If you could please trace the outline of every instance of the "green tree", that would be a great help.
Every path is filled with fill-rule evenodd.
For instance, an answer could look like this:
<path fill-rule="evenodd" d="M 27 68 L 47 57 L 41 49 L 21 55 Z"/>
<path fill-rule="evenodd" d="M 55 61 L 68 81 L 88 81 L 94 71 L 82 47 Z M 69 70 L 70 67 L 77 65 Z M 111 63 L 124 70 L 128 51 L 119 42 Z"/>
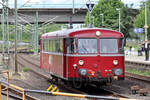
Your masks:
<path fill-rule="evenodd" d="M 61 29 L 61 24 L 47 24 L 42 26 L 41 26 L 43 33 L 45 33 L 59 30 Z"/>
<path fill-rule="evenodd" d="M 130 5 L 130 9 L 127 5 L 122 4 L 124 3 L 120 1 L 122 0 L 99 0 L 98 4 L 94 7 L 92 14 L 92 16 L 95 16 L 95 26 L 98 27 L 102 27 L 102 16 L 100 16 L 100 14 L 104 14 L 104 26 L 105 28 L 109 28 L 114 30 L 118 30 L 118 26 L 119 22 L 118 20 L 119 14 L 117 10 L 115 9 L 120 8 L 121 14 L 121 32 L 124 33 L 125 38 L 130 37 L 132 36 L 130 34 L 134 33 L 133 32 L 133 21 L 135 16 L 138 12 L 139 11 L 132 8 L 133 4 Z M 88 22 L 88 15 L 87 13 L 86 20 L 86 25 Z"/>
<path fill-rule="evenodd" d="M 104 26 L 107 28 L 116 29 L 114 30 L 118 29 L 118 20 L 117 20 L 119 15 L 118 14 L 118 10 L 117 12 L 116 8 L 121 8 L 123 7 L 123 3 L 119 0 L 99 0 L 98 4 L 95 6 L 92 12 L 92 16 L 96 17 L 95 18 L 95 26 L 97 27 L 101 27 L 102 25 L 102 16 L 100 16 L 100 14 L 104 14 L 104 20 L 105 18 L 104 22 Z M 89 13 L 88 15 L 87 13 L 86 22 L 87 22 L 86 25 L 88 22 L 89 16 L 88 18 Z"/>
<path fill-rule="evenodd" d="M 22 41 L 25 42 L 29 42 L 31 40 L 33 32 L 34 28 L 33 30 L 34 26 L 28 25 L 24 25 L 26 26 L 23 26 Z M 38 29 L 42 29 L 40 30 L 39 31 L 40 35 L 39 33 L 39 39 L 41 35 L 41 34 L 53 31 L 60 30 L 61 28 L 61 24 L 48 24 L 45 26 Z M 14 25 L 9 25 L 10 40 L 13 41 L 14 41 L 15 34 L 14 29 Z M 0 26 L 0 40 L 2 40 L 2 30 Z M 19 35 L 19 31 L 18 29 L 18 33 Z M 40 25 L 39 26 L 40 28 Z"/>
<path fill-rule="evenodd" d="M 121 9 L 121 32 L 125 33 L 124 34 L 125 38 L 130 38 L 134 36 L 133 31 L 134 26 L 133 26 L 135 15 L 137 15 L 138 11 L 139 10 L 137 10 L 130 8 L 126 5 Z"/>

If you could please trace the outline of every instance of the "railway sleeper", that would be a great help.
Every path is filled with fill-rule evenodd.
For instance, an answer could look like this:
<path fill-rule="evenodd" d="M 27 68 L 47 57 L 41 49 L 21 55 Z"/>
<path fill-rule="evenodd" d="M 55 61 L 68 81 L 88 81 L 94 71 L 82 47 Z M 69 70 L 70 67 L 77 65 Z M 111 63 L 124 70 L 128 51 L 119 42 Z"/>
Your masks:
<path fill-rule="evenodd" d="M 135 86 L 131 86 L 132 95 L 133 94 L 137 94 L 139 92 L 136 92 L 140 90 L 140 86 L 136 85 Z"/>
<path fill-rule="evenodd" d="M 142 96 L 147 96 L 148 94 L 148 89 L 146 88 L 142 88 L 144 89 L 141 89 L 137 92 Z"/>

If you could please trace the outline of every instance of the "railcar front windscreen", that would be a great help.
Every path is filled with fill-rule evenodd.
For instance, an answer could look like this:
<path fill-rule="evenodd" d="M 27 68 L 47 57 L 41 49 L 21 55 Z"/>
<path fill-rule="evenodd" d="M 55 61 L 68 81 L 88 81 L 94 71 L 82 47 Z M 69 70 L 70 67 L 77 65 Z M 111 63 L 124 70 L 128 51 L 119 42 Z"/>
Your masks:
<path fill-rule="evenodd" d="M 118 39 L 100 39 L 100 53 L 118 53 Z"/>
<path fill-rule="evenodd" d="M 79 40 L 78 38 L 78 53 L 82 53 L 80 54 L 85 53 L 97 53 L 97 39 L 89 39 L 85 38 L 87 39 L 80 38 Z"/>

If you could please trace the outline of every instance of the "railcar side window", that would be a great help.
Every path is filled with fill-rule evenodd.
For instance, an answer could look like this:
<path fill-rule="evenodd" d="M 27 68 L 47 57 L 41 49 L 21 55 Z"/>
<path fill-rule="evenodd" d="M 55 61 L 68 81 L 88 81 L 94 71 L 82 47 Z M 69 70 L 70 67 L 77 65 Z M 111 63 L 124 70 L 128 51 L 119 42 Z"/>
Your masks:
<path fill-rule="evenodd" d="M 49 40 L 49 52 L 52 52 L 52 40 Z"/>
<path fill-rule="evenodd" d="M 60 52 L 63 52 L 63 41 L 64 40 L 60 39 Z"/>
<path fill-rule="evenodd" d="M 67 38 L 69 39 L 66 39 L 67 53 L 76 53 L 76 43 L 75 39 L 71 38 Z"/>
<path fill-rule="evenodd" d="M 46 38 L 45 43 L 45 49 L 46 47 L 45 51 L 48 52 L 48 40 Z"/>
<path fill-rule="evenodd" d="M 44 53 L 46 48 L 45 47 L 45 40 L 43 40 L 43 49 Z"/>
<path fill-rule="evenodd" d="M 121 54 L 124 54 L 124 39 L 122 37 L 119 41 L 119 49 Z"/>
<path fill-rule="evenodd" d="M 97 39 L 89 39 L 85 38 L 87 39 L 80 39 L 82 38 L 78 39 L 78 53 L 97 53 Z"/>
<path fill-rule="evenodd" d="M 49 52 L 49 40 L 47 38 L 47 52 Z"/>
<path fill-rule="evenodd" d="M 54 52 L 60 52 L 60 45 L 59 47 L 60 43 L 60 40 L 56 40 L 55 44 L 56 48 L 56 51 Z"/>
<path fill-rule="evenodd" d="M 100 39 L 100 53 L 118 53 L 118 39 Z"/>
<path fill-rule="evenodd" d="M 53 52 L 55 52 L 56 51 L 55 40 L 51 40 L 53 41 L 52 44 Z"/>
<path fill-rule="evenodd" d="M 63 39 L 57 39 L 59 40 L 53 39 L 46 39 L 44 40 L 43 41 L 43 51 L 45 52 L 49 52 L 62 53 L 63 51 Z"/>

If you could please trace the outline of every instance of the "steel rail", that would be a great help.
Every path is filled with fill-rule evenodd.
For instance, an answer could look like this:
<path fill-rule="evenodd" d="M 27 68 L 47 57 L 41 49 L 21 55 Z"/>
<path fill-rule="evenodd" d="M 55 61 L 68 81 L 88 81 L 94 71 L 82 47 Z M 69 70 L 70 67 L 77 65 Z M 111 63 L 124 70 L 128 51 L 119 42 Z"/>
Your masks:
<path fill-rule="evenodd" d="M 140 62 L 127 60 L 125 61 L 125 65 L 140 65 L 141 67 L 141 65 L 147 68 L 150 68 L 150 63 L 146 62 Z"/>
<path fill-rule="evenodd" d="M 145 76 L 131 73 L 127 72 L 126 71 L 125 76 L 129 78 L 133 78 L 139 80 L 149 83 L 150 83 L 150 77 L 149 76 Z"/>
<path fill-rule="evenodd" d="M 14 99 L 21 100 L 23 99 L 19 96 L 16 96 L 12 94 L 9 94 L 9 97 Z M 2 92 L 2 96 L 3 95 L 7 96 L 7 92 L 6 94 L 3 90 Z"/>

